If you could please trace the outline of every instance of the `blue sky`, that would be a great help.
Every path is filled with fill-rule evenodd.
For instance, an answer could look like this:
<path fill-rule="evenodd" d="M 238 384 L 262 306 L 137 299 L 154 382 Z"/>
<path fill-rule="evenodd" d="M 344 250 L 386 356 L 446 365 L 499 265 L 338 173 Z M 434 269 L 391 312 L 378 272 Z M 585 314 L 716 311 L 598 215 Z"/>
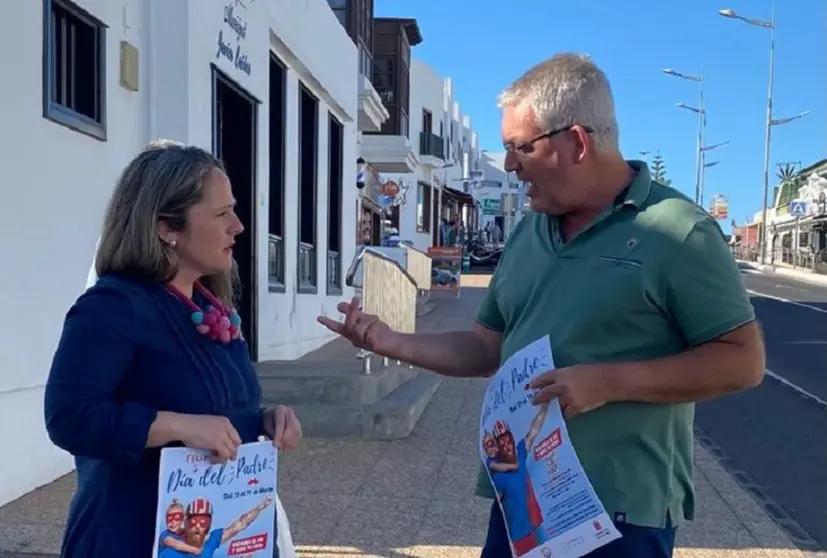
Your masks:
<path fill-rule="evenodd" d="M 719 8 L 730 8 L 747 17 L 770 19 L 771 0 L 697 0 L 690 2 L 644 0 L 564 2 L 552 0 L 376 0 L 376 17 L 416 17 L 425 40 L 412 53 L 454 79 L 456 94 L 464 113 L 469 114 L 484 149 L 501 150 L 499 112 L 495 102 L 498 91 L 536 62 L 563 50 L 590 54 L 611 79 L 617 106 L 622 148 L 627 158 L 639 158 L 639 150 L 661 151 L 674 186 L 694 197 L 697 119 L 692 112 L 675 107 L 677 101 L 697 106 L 699 93 L 696 84 L 664 75 L 660 70 L 668 68 L 695 75 L 703 68 L 706 76 L 707 145 L 728 140 L 732 143 L 707 154 L 709 160 L 724 159 L 719 165 L 706 170 L 705 201 L 718 192 L 730 200 L 730 217 L 740 222 L 760 208 L 762 180 L 770 31 L 716 15 Z M 827 3 L 823 0 L 778 0 L 777 12 L 774 118 L 785 118 L 810 109 L 808 117 L 773 129 L 771 187 L 775 184 L 776 163 L 801 161 L 805 166 L 827 156 Z"/>

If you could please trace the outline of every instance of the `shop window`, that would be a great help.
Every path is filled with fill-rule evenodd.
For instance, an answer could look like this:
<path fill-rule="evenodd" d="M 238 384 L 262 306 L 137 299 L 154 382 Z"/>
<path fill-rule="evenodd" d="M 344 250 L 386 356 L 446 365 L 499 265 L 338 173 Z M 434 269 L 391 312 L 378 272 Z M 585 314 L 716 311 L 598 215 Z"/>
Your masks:
<path fill-rule="evenodd" d="M 422 183 L 418 183 L 417 190 L 417 232 L 424 233 L 430 233 L 432 217 L 431 213 L 432 205 L 432 189 L 428 184 Z"/>
<path fill-rule="evenodd" d="M 106 81 L 105 77 L 106 57 L 105 25 L 95 17 L 68 0 L 44 0 L 43 110 L 45 118 L 102 141 L 106 141 Z"/>
<path fill-rule="evenodd" d="M 328 229 L 327 280 L 327 295 L 340 295 L 342 291 L 342 218 L 344 135 L 343 125 L 331 114 L 329 118 L 328 165 Z"/>
<path fill-rule="evenodd" d="M 317 218 L 316 214 L 317 194 L 317 185 L 319 104 L 318 100 L 303 84 L 299 82 L 299 139 L 298 146 L 299 180 L 299 246 L 298 269 L 298 292 L 315 294 L 317 290 Z"/>
<path fill-rule="evenodd" d="M 269 170 L 268 269 L 269 291 L 274 292 L 285 292 L 285 226 L 285 155 L 286 144 L 285 140 L 286 130 L 286 66 L 272 54 L 269 66 Z"/>

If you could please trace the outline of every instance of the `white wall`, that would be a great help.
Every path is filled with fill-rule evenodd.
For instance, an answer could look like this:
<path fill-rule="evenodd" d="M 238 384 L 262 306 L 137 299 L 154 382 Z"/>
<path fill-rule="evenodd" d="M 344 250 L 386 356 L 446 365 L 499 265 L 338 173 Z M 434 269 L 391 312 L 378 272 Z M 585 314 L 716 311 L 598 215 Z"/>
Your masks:
<path fill-rule="evenodd" d="M 107 142 L 101 142 L 43 118 L 41 37 L 43 28 L 43 2 L 15 1 L 14 16 L 0 19 L 0 51 L 13 54 L 6 62 L 6 76 L 13 75 L 15 87 L 0 87 L 0 106 L 7 107 L 0 116 L 0 151 L 4 157 L 3 197 L 9 209 L 3 221 L 0 248 L 5 257 L 7 272 L 0 275 L 0 304 L 15 321 L 14 327 L 5 327 L 0 342 L 0 419 L 6 458 L 0 459 L 0 505 L 71 469 L 71 459 L 48 441 L 43 424 L 43 389 L 65 312 L 84 288 L 105 205 L 119 171 L 137 149 L 146 143 L 148 91 L 130 92 L 118 86 L 118 56 L 120 40 L 126 38 L 141 49 L 147 44 L 146 15 L 138 0 L 82 0 L 78 3 L 111 26 L 107 34 Z M 129 29 L 123 27 L 124 9 Z"/>
<path fill-rule="evenodd" d="M 439 134 L 439 124 L 443 117 L 444 89 L 444 79 L 429 65 L 415 57 L 411 57 L 410 76 L 409 135 L 413 148 L 419 153 L 420 139 L 423 123 L 423 109 L 432 113 L 432 129 L 426 131 L 430 133 Z M 420 164 L 414 173 L 403 175 L 381 175 L 385 179 L 400 180 L 410 186 L 405 204 L 400 209 L 400 225 L 399 230 L 401 239 L 411 241 L 417 249 L 424 250 L 432 245 L 432 232 L 422 233 L 417 231 L 417 185 L 419 180 L 433 186 L 434 180 L 434 168 Z"/>
<path fill-rule="evenodd" d="M 288 67 L 287 84 L 287 135 L 285 224 L 286 290 L 284 294 L 264 292 L 260 295 L 259 320 L 259 356 L 260 360 L 277 359 L 293 359 L 321 346 L 334 336 L 316 322 L 317 315 L 339 316 L 336 307 L 342 296 L 327 296 L 326 291 L 328 236 L 326 226 L 328 191 L 327 183 L 328 109 L 345 125 L 343 209 L 342 228 L 342 269 L 344 274 L 355 254 L 356 211 L 357 191 L 355 184 L 357 151 L 356 134 L 358 83 L 358 65 L 357 50 L 325 0 L 275 0 L 270 3 L 271 48 Z M 319 213 L 317 239 L 318 295 L 298 294 L 297 282 L 298 236 L 298 192 L 298 156 L 297 149 L 299 122 L 298 104 L 299 80 L 320 99 L 318 190 Z M 263 235 L 259 249 L 260 261 L 267 261 L 267 237 Z M 267 286 L 267 269 L 259 269 L 259 280 Z M 262 207 L 265 220 L 267 204 L 264 200 Z M 349 297 L 351 290 L 346 288 L 343 296 Z"/>
<path fill-rule="evenodd" d="M 505 151 L 497 152 L 482 151 L 479 157 L 479 167 L 483 172 L 483 180 L 499 182 L 501 186 L 486 185 L 475 189 L 472 195 L 484 205 L 484 199 L 496 199 L 501 200 L 501 211 L 506 214 L 509 208 L 502 202 L 502 194 L 516 194 L 515 211 L 513 216 L 504 215 L 503 233 L 507 236 L 523 215 L 523 206 L 525 202 L 525 189 L 519 182 L 514 174 L 504 171 Z M 491 215 L 483 216 L 481 210 L 480 227 L 485 227 L 486 223 L 493 221 L 495 216 Z"/>
<path fill-rule="evenodd" d="M 8 63 L 15 78 L 15 88 L 0 88 L 0 106 L 15 108 L 0 115 L 0 153 L 17 164 L 4 166 L 3 194 L 10 208 L 0 235 L 0 248 L 15 271 L 0 276 L 0 303 L 18 322 L 0 338 L 0 423 L 4 437 L 4 453 L 15 458 L 0 460 L 0 506 L 72 469 L 72 459 L 49 442 L 43 426 L 43 389 L 65 313 L 85 286 L 106 203 L 120 170 L 150 139 L 165 137 L 209 148 L 212 142 L 212 63 L 259 100 L 258 219 L 259 348 L 261 358 L 293 358 L 319 346 L 330 337 L 314 320 L 319 313 L 335 314 L 336 298 L 325 293 L 327 234 L 324 218 L 319 220 L 319 295 L 295 295 L 296 257 L 296 212 L 287 210 L 287 295 L 267 293 L 268 121 L 267 91 L 271 25 L 281 40 L 273 38 L 273 47 L 291 68 L 288 119 L 287 208 L 297 207 L 297 80 L 300 76 L 321 99 L 319 198 L 320 216 L 327 213 L 327 108 L 345 124 L 342 269 L 346 269 L 354 253 L 356 191 L 349 178 L 355 176 L 355 122 L 357 106 L 356 50 L 324 0 L 279 0 L 246 2 L 247 9 L 235 13 L 247 22 L 246 38 L 237 38 L 224 21 L 225 0 L 178 0 L 169 3 L 152 0 L 76 0 L 79 5 L 108 25 L 106 75 L 107 141 L 97 140 L 42 118 L 42 54 L 43 2 L 17 0 L 13 17 L 0 20 L 0 50 L 15 53 Z M 119 86 L 119 48 L 124 39 L 140 51 L 139 91 L 133 93 Z M 219 31 L 234 50 L 239 46 L 250 65 L 250 75 L 217 53 Z"/>

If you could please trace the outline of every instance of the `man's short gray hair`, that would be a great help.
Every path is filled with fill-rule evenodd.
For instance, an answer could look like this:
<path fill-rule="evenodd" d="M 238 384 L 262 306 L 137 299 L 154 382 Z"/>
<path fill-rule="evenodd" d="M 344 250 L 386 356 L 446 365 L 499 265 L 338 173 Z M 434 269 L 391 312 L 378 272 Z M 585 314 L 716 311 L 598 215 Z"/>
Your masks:
<path fill-rule="evenodd" d="M 509 86 L 499 97 L 499 106 L 513 106 L 526 103 L 534 110 L 539 124 L 547 131 L 556 130 L 577 124 L 592 129 L 596 148 L 600 151 L 618 151 L 618 129 L 612 92 L 608 79 L 601 69 L 587 56 L 573 53 L 561 53 L 534 66 Z"/>

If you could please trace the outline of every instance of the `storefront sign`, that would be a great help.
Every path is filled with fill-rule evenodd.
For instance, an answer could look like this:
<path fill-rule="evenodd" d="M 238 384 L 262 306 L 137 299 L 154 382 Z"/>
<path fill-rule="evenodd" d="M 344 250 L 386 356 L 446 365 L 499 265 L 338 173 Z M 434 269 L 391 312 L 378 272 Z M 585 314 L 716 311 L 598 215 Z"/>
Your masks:
<path fill-rule="evenodd" d="M 485 198 L 482 205 L 483 211 L 483 215 L 501 215 L 501 199 Z"/>
<path fill-rule="evenodd" d="M 462 261 L 463 249 L 460 247 L 428 247 L 427 254 L 432 260 L 432 289 L 437 290 L 452 290 L 459 291 L 461 279 Z"/>
<path fill-rule="evenodd" d="M 247 21 L 240 16 L 238 6 L 243 6 L 238 0 L 234 0 L 223 8 L 223 22 L 225 27 L 219 30 L 217 38 L 217 50 L 216 59 L 224 58 L 236 68 L 247 75 L 251 75 L 251 66 L 247 54 L 242 51 L 241 44 L 247 38 Z"/>
<path fill-rule="evenodd" d="M 710 215 L 716 219 L 728 219 L 728 202 L 725 196 L 719 194 L 712 197 L 710 205 Z"/>

